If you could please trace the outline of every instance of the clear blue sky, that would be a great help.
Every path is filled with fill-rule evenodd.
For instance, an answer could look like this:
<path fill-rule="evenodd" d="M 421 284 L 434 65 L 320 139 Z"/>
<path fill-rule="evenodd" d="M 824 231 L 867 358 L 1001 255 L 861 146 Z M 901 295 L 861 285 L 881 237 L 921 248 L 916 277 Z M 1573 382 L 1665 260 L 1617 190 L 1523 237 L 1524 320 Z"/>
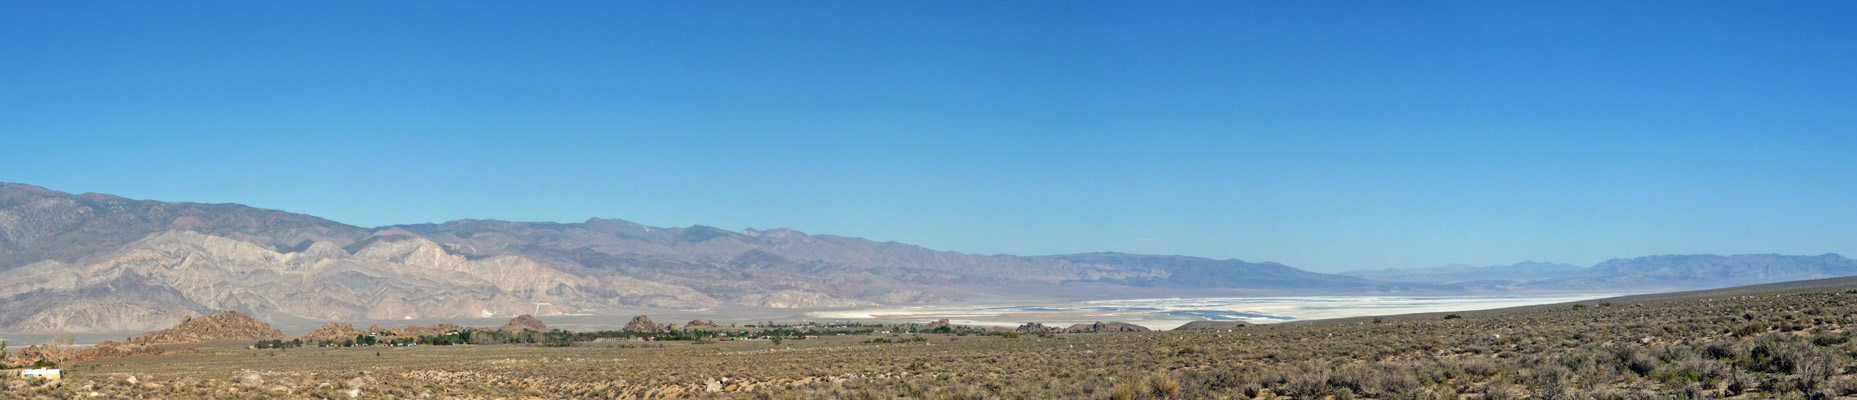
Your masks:
<path fill-rule="evenodd" d="M 1316 271 L 1549 261 L 1587 265 L 1610 258 L 1673 253 L 1857 253 L 1857 6 L 1852 2 L 923 2 L 652 2 L 44 2 L 0 2 L 0 181 L 169 201 L 228 202 L 306 213 L 363 226 L 485 218 L 536 222 L 620 218 L 656 226 L 783 227 L 972 253 L 1046 254 L 1113 251 L 1275 261 Z"/>

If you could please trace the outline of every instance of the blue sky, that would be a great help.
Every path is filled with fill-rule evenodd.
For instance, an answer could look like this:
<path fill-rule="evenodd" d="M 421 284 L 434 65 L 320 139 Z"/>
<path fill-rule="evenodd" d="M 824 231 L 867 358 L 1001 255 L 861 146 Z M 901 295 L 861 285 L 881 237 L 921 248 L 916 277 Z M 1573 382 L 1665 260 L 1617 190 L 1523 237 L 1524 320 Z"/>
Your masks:
<path fill-rule="evenodd" d="M 783 227 L 973 253 L 1048 254 L 1111 251 L 1276 261 L 1316 271 L 1544 261 L 1590 264 L 1611 258 L 1673 253 L 1857 254 L 1857 31 L 1851 2 L 1077 2 L 614 3 L 364 2 L 7 2 L 0 9 L 0 181 L 169 201 L 228 202 L 307 213 L 363 226 L 484 218 L 532 221 L 620 218 L 656 226 Z"/>

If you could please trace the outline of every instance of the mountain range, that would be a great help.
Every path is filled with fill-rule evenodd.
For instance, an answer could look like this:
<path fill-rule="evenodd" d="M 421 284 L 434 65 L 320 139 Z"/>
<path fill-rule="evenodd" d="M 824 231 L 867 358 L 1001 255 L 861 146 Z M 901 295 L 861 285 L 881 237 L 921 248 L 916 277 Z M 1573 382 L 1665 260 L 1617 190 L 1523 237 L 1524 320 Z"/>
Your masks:
<path fill-rule="evenodd" d="M 1857 275 L 1857 261 L 1835 254 L 1800 256 L 1769 254 L 1741 255 L 1666 255 L 1613 259 L 1589 267 L 1545 262 L 1525 262 L 1509 265 L 1479 267 L 1457 264 L 1436 268 L 1366 270 L 1344 272 L 1339 275 L 1391 282 L 1419 282 L 1460 287 L 1466 290 L 1490 289 L 1548 291 L 1606 290 L 1614 291 L 1655 292 L 1720 288 L 1768 283 L 1829 278 Z"/>
<path fill-rule="evenodd" d="M 928 304 L 979 299 L 1375 294 L 1453 294 L 1514 290 L 1557 291 L 1657 287 L 1671 289 L 1715 287 L 1857 274 L 1857 264 L 1840 256 L 1659 256 L 1609 261 L 1590 268 L 1542 267 L 1538 279 L 1455 279 L 1365 274 L 1354 276 L 1314 273 L 1271 262 L 1109 253 L 1044 256 L 978 255 L 932 250 L 906 244 L 777 229 L 733 231 L 704 226 L 658 228 L 611 218 L 575 223 L 474 220 L 364 228 L 307 215 L 237 205 L 137 200 L 102 194 L 71 194 L 29 185 L 0 182 L 0 331 L 142 331 L 169 326 L 190 316 L 236 310 L 266 321 L 289 318 L 334 321 L 417 319 L 589 313 L 618 315 L 631 310 L 727 310 L 769 313 L 799 309 Z"/>
<path fill-rule="evenodd" d="M 1587 268 L 1569 264 L 1529 261 L 1508 265 L 1478 267 L 1462 264 L 1453 264 L 1442 267 L 1428 268 L 1365 270 L 1342 272 L 1341 275 L 1388 281 L 1423 282 L 1519 281 L 1533 281 L 1548 280 L 1581 275 Z"/>

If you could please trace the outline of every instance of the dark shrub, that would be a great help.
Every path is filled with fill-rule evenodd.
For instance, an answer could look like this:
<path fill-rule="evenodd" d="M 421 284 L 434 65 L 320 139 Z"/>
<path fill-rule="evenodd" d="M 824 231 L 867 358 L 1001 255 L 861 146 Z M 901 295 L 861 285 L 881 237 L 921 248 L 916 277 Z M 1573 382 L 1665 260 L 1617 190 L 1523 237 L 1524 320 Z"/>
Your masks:
<path fill-rule="evenodd" d="M 1633 353 L 1621 361 L 1627 369 L 1641 376 L 1646 376 L 1658 366 L 1657 360 L 1643 353 Z"/>
<path fill-rule="evenodd" d="M 1813 344 L 1819 346 L 1832 346 L 1845 343 L 1849 341 L 1849 337 L 1844 334 L 1838 333 L 1826 333 L 1815 337 L 1811 340 Z"/>
<path fill-rule="evenodd" d="M 1317 374 L 1301 374 L 1291 379 L 1284 387 L 1288 391 L 1290 395 L 1302 399 L 1318 399 L 1332 393 L 1334 388 L 1329 385 L 1327 377 Z"/>
<path fill-rule="evenodd" d="M 1735 350 L 1733 346 L 1727 344 L 1717 343 L 1711 343 L 1700 350 L 1700 354 L 1705 357 L 1719 360 L 1737 356 L 1739 352 Z"/>
<path fill-rule="evenodd" d="M 1766 332 L 1768 328 L 1766 324 L 1758 322 L 1754 322 L 1739 326 L 1732 331 L 1735 336 L 1746 337 Z"/>

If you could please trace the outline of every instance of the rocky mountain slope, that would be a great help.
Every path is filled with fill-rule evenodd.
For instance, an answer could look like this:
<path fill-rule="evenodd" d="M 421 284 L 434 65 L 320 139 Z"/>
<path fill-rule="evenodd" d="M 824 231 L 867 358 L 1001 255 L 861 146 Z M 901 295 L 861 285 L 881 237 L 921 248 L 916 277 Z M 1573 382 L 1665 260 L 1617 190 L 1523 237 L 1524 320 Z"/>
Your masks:
<path fill-rule="evenodd" d="M 140 331 L 169 326 L 188 316 L 236 310 L 268 322 L 281 318 L 338 321 L 541 315 L 639 309 L 810 308 L 937 303 L 973 294 L 1011 295 L 1024 288 L 1043 288 L 1046 292 L 1085 293 L 1099 288 L 1166 296 L 1176 289 L 1248 290 L 1265 294 L 1408 291 L 1418 287 L 1301 271 L 1278 264 L 1105 253 L 1044 257 L 984 256 L 931 250 L 907 244 L 803 233 L 786 229 L 730 231 L 710 227 L 658 228 L 607 218 L 575 223 L 537 223 L 484 220 L 363 228 L 305 215 L 232 204 L 171 203 L 98 194 L 74 195 L 29 185 L 0 183 L 0 304 L 0 331 Z"/>

